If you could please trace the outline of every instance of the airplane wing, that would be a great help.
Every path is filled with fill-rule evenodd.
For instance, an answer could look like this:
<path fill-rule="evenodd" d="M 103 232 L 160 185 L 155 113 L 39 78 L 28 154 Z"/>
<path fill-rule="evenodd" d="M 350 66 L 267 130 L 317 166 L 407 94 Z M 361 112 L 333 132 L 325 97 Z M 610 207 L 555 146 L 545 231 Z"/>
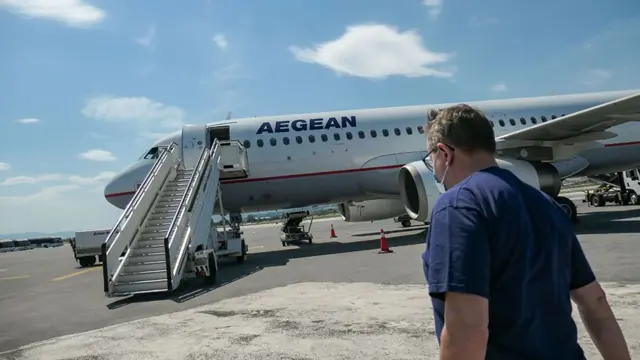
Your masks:
<path fill-rule="evenodd" d="M 575 143 L 583 141 L 601 140 L 596 136 L 603 136 L 606 129 L 630 121 L 640 121 L 640 93 L 638 93 L 564 116 L 549 122 L 543 123 L 498 137 L 496 141 L 557 141 L 568 140 L 567 142 Z"/>

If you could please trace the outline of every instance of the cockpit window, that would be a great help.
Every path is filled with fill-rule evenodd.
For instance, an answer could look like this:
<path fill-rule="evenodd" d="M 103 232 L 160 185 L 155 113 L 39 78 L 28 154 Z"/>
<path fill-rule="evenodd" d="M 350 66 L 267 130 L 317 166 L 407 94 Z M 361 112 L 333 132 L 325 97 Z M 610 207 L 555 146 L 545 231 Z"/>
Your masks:
<path fill-rule="evenodd" d="M 152 148 L 139 159 L 143 159 L 148 160 L 156 159 L 159 157 L 162 152 L 163 151 L 168 147 L 166 146 L 162 146 L 158 147 L 154 147 Z"/>

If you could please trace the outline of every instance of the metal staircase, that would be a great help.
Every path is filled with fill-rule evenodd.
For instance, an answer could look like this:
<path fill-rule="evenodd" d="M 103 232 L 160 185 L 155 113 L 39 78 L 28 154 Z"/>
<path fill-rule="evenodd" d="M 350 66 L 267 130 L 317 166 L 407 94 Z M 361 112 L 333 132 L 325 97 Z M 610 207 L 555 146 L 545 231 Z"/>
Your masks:
<path fill-rule="evenodd" d="M 246 151 L 239 142 L 225 141 L 224 148 L 216 139 L 210 148 L 204 147 L 194 168 L 184 169 L 179 148 L 174 142 L 162 153 L 146 177 L 102 246 L 104 291 L 108 297 L 114 296 L 173 290 L 178 287 L 185 271 L 187 260 L 193 258 L 194 249 L 210 249 L 214 251 L 218 248 L 217 229 L 211 227 L 211 220 L 217 199 L 222 210 L 222 204 L 219 182 L 225 167 L 234 172 L 227 177 L 244 177 L 248 175 Z M 221 155 L 226 154 L 227 159 L 221 163 Z"/>

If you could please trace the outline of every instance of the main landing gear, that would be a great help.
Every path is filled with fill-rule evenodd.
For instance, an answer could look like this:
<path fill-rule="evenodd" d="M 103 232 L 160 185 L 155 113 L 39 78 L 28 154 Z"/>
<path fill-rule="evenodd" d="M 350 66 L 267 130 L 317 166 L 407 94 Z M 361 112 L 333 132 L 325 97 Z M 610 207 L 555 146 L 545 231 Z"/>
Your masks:
<path fill-rule="evenodd" d="M 559 197 L 555 197 L 555 200 L 560 206 L 571 220 L 573 224 L 577 224 L 579 222 L 577 214 L 577 208 L 574 202 L 571 200 L 567 198 L 562 196 L 557 196 Z"/>

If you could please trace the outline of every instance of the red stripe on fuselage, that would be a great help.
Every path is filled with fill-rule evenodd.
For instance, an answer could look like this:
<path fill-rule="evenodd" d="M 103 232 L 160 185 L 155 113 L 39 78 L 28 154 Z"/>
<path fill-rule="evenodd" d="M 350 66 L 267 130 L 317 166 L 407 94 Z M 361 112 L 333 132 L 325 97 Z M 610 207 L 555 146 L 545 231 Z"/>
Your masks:
<path fill-rule="evenodd" d="M 246 183 L 264 181 L 281 180 L 310 177 L 319 176 L 334 175 L 370 171 L 396 169 L 405 165 L 394 165 L 365 168 L 339 170 L 319 172 L 296 174 L 274 176 L 270 177 L 252 178 L 237 179 L 221 180 L 221 184 L 225 184 Z M 640 141 L 635 141 L 631 142 L 628 142 L 605 144 L 604 147 L 616 147 L 623 146 L 640 145 Z M 133 195 L 136 191 L 128 191 L 126 192 L 122 192 L 109 194 L 105 194 L 105 198 L 108 198 L 122 196 Z"/>

